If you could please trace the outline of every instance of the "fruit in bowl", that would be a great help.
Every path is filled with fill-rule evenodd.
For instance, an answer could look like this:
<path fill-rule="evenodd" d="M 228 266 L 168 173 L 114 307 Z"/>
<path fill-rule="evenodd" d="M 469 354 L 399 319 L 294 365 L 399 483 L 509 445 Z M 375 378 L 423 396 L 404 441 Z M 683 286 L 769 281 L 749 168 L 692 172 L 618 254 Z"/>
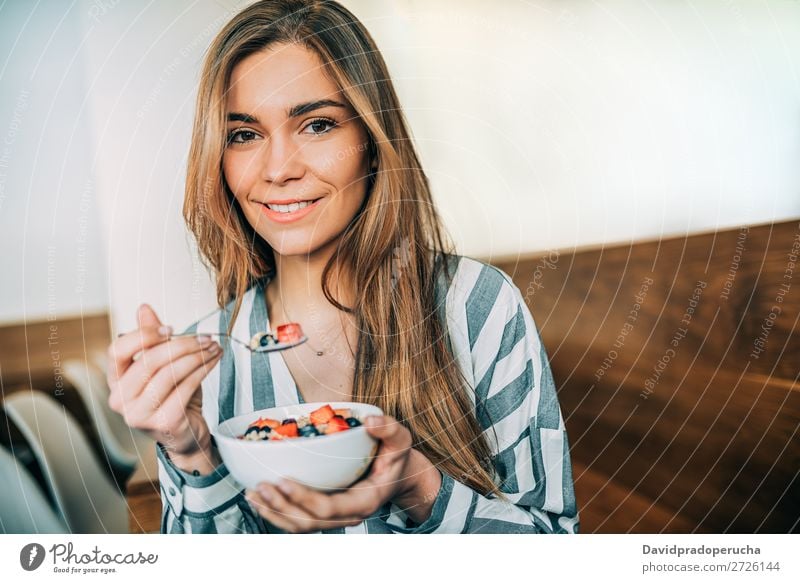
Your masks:
<path fill-rule="evenodd" d="M 311 412 L 308 416 L 289 417 L 281 421 L 273 419 L 260 417 L 251 423 L 239 438 L 252 441 L 265 440 L 279 440 L 298 437 L 315 437 L 340 432 L 362 424 L 358 418 L 353 416 L 351 408 L 332 408 L 328 403 Z"/>
<path fill-rule="evenodd" d="M 307 403 L 261 410 L 228 419 L 212 430 L 220 455 L 233 477 L 245 488 L 254 489 L 259 482 L 277 483 L 281 478 L 288 478 L 320 490 L 333 490 L 349 486 L 361 477 L 377 451 L 378 443 L 363 427 L 363 420 L 368 416 L 384 414 L 378 407 L 362 403 L 338 402 L 334 403 Z"/>

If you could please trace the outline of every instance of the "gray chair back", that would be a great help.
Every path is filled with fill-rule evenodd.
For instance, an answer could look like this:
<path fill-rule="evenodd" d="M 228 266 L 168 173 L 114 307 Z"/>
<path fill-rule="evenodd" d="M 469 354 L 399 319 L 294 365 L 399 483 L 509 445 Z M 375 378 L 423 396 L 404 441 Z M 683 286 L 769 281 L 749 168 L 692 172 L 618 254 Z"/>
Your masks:
<path fill-rule="evenodd" d="M 72 415 L 63 406 L 50 396 L 38 391 L 30 390 L 12 393 L 3 402 L 7 415 L 17 426 L 28 442 L 41 468 L 56 505 L 57 512 L 72 533 L 128 533 L 128 514 L 126 500 L 94 455 L 90 443 Z"/>
<path fill-rule="evenodd" d="M 13 455 L 3 447 L 0 447 L 0 531 L 4 534 L 64 534 L 68 532 L 65 524 L 57 515 L 38 484 L 23 465 L 19 463 Z"/>

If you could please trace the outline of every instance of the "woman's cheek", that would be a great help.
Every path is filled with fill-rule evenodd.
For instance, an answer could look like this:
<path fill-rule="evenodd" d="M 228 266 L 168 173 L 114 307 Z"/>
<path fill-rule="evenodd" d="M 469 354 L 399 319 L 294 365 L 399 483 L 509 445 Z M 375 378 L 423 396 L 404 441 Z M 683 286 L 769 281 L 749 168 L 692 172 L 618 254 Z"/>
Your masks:
<path fill-rule="evenodd" d="M 246 199 L 246 194 L 249 190 L 249 184 L 251 180 L 247 170 L 249 167 L 252 171 L 255 168 L 245 160 L 238 156 L 224 156 L 222 168 L 227 183 L 236 198 L 240 203 L 244 203 Z"/>
<path fill-rule="evenodd" d="M 238 198 L 237 192 L 240 190 L 240 180 L 239 180 L 233 163 L 230 156 L 226 154 L 223 157 L 222 169 L 225 180 L 228 186 L 234 194 Z"/>
<path fill-rule="evenodd" d="M 338 189 L 342 190 L 353 185 L 365 173 L 367 153 L 365 133 L 348 128 L 340 134 L 339 138 L 331 141 L 325 151 L 316 156 L 314 164 L 321 175 L 325 177 L 326 181 L 337 185 Z"/>

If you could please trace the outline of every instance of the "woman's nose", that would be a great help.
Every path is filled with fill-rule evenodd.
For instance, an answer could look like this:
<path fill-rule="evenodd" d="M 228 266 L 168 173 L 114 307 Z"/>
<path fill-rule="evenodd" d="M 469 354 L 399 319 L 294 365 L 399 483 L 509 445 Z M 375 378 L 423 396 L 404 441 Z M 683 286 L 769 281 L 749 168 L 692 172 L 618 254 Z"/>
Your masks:
<path fill-rule="evenodd" d="M 304 170 L 299 149 L 291 140 L 284 136 L 274 135 L 265 141 L 261 162 L 261 179 L 280 185 L 303 176 Z"/>

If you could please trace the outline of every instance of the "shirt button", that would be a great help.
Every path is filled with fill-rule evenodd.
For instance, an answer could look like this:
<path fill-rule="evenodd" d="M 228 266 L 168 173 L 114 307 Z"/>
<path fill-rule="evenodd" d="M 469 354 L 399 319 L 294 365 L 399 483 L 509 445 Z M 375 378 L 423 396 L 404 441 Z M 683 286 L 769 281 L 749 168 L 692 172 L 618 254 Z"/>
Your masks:
<path fill-rule="evenodd" d="M 169 487 L 169 489 L 168 491 L 170 496 L 174 496 L 176 495 L 176 491 L 174 487 Z"/>

